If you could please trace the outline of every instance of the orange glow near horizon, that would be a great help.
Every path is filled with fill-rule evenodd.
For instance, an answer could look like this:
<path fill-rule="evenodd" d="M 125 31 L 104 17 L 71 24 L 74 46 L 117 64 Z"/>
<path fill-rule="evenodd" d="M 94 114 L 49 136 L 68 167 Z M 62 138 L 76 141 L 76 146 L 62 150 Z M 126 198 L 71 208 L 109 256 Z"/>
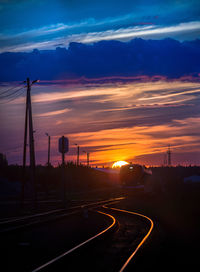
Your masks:
<path fill-rule="evenodd" d="M 112 166 L 112 168 L 119 168 L 124 165 L 127 165 L 129 163 L 125 161 L 119 161 L 115 162 Z"/>
<path fill-rule="evenodd" d="M 90 165 L 97 166 L 112 166 L 114 162 L 123 161 L 148 165 L 162 165 L 169 143 L 172 149 L 172 164 L 186 163 L 199 164 L 198 154 L 200 150 L 199 139 L 199 124 L 200 120 L 198 100 L 200 93 L 200 82 L 167 81 L 161 80 L 155 82 L 114 83 L 78 85 L 58 85 L 54 84 L 44 85 L 37 84 L 33 86 L 32 101 L 33 118 L 36 159 L 36 164 L 45 164 L 47 160 L 47 139 L 45 132 L 51 135 L 51 163 L 56 166 L 61 162 L 61 156 L 58 151 L 58 139 L 63 135 L 69 138 L 70 145 L 69 151 L 66 155 L 66 161 L 76 161 L 77 155 L 77 148 L 74 143 L 80 145 L 80 163 L 87 163 L 83 150 L 90 153 Z M 2 117 L 0 121 L 2 136 L 5 140 L 0 143 L 1 152 L 5 153 L 10 163 L 21 163 L 22 159 L 24 122 L 25 102 L 25 96 L 18 98 L 10 103 L 1 105 L 1 111 Z"/>

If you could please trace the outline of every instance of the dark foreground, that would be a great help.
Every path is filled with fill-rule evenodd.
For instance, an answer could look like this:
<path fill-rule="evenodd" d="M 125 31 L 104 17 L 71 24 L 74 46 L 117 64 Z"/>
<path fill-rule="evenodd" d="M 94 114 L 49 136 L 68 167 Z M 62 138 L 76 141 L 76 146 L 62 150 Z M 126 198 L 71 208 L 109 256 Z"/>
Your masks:
<path fill-rule="evenodd" d="M 104 176 L 99 176 L 92 170 L 82 168 L 84 182 L 75 182 L 68 184 L 71 192 L 67 196 L 68 206 L 81 205 L 94 201 L 99 201 L 115 197 L 123 196 L 126 198 L 110 206 L 145 214 L 154 221 L 154 228 L 151 235 L 129 264 L 128 271 L 145 271 L 150 268 L 156 271 L 166 271 L 187 269 L 192 272 L 198 266 L 200 234 L 200 184 L 183 184 L 183 178 L 187 171 L 191 175 L 200 173 L 200 169 L 186 168 L 163 168 L 153 169 L 153 186 L 149 192 L 132 188 L 122 188 L 113 184 L 109 186 L 104 186 L 108 179 Z M 0 246 L 3 271 L 30 271 L 58 256 L 94 235 L 100 232 L 111 224 L 111 218 L 98 213 L 94 209 L 89 212 L 88 218 L 80 211 L 63 219 L 52 221 L 48 223 L 39 224 L 13 232 L 0 234 L 1 241 Z M 118 226 L 112 232 L 88 246 L 82 248 L 50 267 L 45 271 L 118 271 L 140 242 L 149 228 L 149 223 L 136 216 L 125 215 L 115 211 L 107 210 L 102 207 L 98 209 L 114 216 L 118 222 Z M 0 212 L 2 219 L 11 216 L 25 216 L 35 212 L 43 212 L 49 210 L 62 208 L 62 199 L 55 193 L 51 196 L 43 190 L 39 199 L 37 210 L 33 210 L 27 202 L 22 210 L 19 201 L 11 197 L 7 200 L 4 193 L 1 202 Z M 57 184 L 50 183 L 50 192 L 60 192 L 60 187 L 52 187 Z M 45 188 L 45 183 L 40 186 L 40 189 Z M 73 175 L 71 175 L 71 182 L 77 179 L 72 179 Z M 52 169 L 54 172 L 60 170 Z"/>
<path fill-rule="evenodd" d="M 154 228 L 152 234 L 144 245 L 138 252 L 128 267 L 128 271 L 144 271 L 151 268 L 155 271 L 164 271 L 175 270 L 180 271 L 185 268 L 190 269 L 192 272 L 198 264 L 199 242 L 199 199 L 197 191 L 175 197 L 167 195 L 147 195 L 142 192 L 137 192 L 125 189 L 120 193 L 127 198 L 110 206 L 133 211 L 148 215 L 154 222 Z M 65 218 L 64 220 L 60 220 L 4 235 L 1 235 L 1 255 L 4 267 L 4 271 L 31 271 L 37 267 L 45 263 L 96 234 L 108 226 L 112 222 L 109 218 L 90 210 L 88 218 L 83 216 L 83 213 L 78 213 Z M 108 209 L 100 208 L 100 210 L 113 215 L 118 221 L 118 227 L 113 231 L 104 237 L 61 260 L 44 271 L 66 271 L 66 269 L 72 271 L 119 271 L 123 264 L 140 242 L 149 228 L 149 223 L 142 219 L 136 216 L 128 216 Z"/>

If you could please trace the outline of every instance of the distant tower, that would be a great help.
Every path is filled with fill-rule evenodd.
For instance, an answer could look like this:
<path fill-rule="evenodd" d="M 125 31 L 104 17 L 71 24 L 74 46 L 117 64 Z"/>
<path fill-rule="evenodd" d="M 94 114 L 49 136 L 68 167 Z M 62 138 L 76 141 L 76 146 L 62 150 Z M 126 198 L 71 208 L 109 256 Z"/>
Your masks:
<path fill-rule="evenodd" d="M 167 153 L 168 161 L 168 166 L 171 166 L 171 154 L 170 145 L 169 145 Z"/>

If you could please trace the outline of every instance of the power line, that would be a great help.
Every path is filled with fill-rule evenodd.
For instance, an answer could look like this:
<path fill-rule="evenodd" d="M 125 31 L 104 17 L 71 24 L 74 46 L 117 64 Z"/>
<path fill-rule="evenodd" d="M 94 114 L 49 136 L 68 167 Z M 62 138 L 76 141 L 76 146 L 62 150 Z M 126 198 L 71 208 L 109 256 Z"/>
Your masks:
<path fill-rule="evenodd" d="M 0 92 L 0 96 L 7 93 L 8 92 L 13 90 L 17 88 L 18 87 L 20 86 L 15 86 L 13 87 L 12 87 L 6 90 L 1 93 Z M 21 83 L 20 85 L 22 85 Z"/>
<path fill-rule="evenodd" d="M 21 91 L 23 92 L 17 93 L 16 93 L 14 97 L 11 97 L 11 98 L 7 100 L 7 99 L 4 101 L 0 103 L 1 104 L 5 104 L 9 103 L 17 98 L 24 93 L 25 89 L 22 89 L 25 87 L 21 88 L 17 91 L 23 90 Z"/>
<path fill-rule="evenodd" d="M 9 94 L 5 95 L 2 97 L 0 97 L 0 99 L 4 99 L 8 97 L 12 96 L 18 92 L 22 89 L 24 88 L 24 86 L 22 87 L 17 90 L 16 90 L 13 92 Z"/>

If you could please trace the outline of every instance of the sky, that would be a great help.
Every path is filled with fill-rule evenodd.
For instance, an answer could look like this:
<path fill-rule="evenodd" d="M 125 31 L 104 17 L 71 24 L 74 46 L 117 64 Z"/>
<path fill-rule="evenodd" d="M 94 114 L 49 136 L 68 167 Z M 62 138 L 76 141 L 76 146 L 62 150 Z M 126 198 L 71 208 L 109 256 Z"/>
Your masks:
<path fill-rule="evenodd" d="M 29 51 L 35 48 L 42 49 L 54 49 L 58 46 L 62 46 L 67 47 L 70 42 L 78 42 L 85 43 L 96 42 L 102 40 L 117 40 L 126 41 L 138 37 L 149 39 L 154 38 L 158 39 L 168 37 L 172 37 L 179 40 L 192 40 L 199 37 L 200 29 L 200 12 L 198 0 L 169 0 L 165 1 L 161 0 L 138 0 L 134 1 L 130 0 L 104 0 L 100 1 L 92 0 L 29 0 L 0 0 L 0 10 L 1 14 L 0 19 L 0 48 L 1 52 L 10 51 Z"/>
<path fill-rule="evenodd" d="M 89 152 L 92 165 L 110 166 L 114 161 L 121 160 L 149 165 L 159 165 L 163 164 L 167 149 L 171 146 L 173 164 L 200 164 L 199 125 L 200 117 L 199 102 L 200 80 L 200 14 L 199 1 L 172 0 L 164 1 L 153 0 L 149 1 L 119 1 L 109 0 L 105 1 L 77 0 L 69 1 L 37 0 L 0 0 L 0 140 L 0 152 L 6 154 L 9 163 L 22 163 L 25 103 L 25 89 L 22 83 L 29 76 L 32 80 L 40 79 L 39 83 L 32 85 L 32 99 L 36 160 L 37 164 L 45 164 L 47 160 L 47 132 L 52 136 L 51 161 L 55 166 L 62 160 L 58 150 L 58 138 L 64 134 L 70 140 L 70 151 L 65 158 L 76 161 L 76 142 L 81 146 L 81 162 L 86 163 L 86 156 L 83 151 Z"/>

